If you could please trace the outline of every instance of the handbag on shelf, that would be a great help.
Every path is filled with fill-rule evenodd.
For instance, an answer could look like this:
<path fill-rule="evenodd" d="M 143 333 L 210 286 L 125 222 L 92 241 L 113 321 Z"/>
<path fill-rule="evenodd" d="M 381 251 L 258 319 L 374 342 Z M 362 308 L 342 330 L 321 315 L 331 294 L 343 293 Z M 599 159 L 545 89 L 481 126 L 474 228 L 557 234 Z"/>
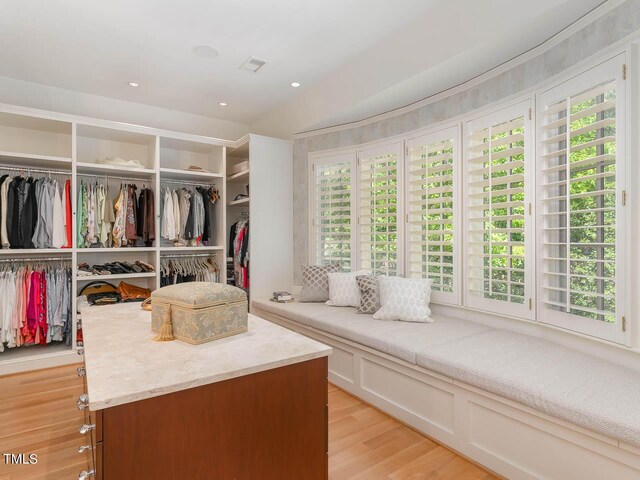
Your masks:
<path fill-rule="evenodd" d="M 107 282 L 101 281 L 95 281 L 86 285 L 81 291 L 79 295 L 86 295 L 88 303 L 91 305 L 105 305 L 117 303 L 120 301 L 120 296 L 115 286 Z"/>
<path fill-rule="evenodd" d="M 151 290 L 147 288 L 140 287 L 135 285 L 129 284 L 123 281 L 121 281 L 117 289 L 117 292 L 121 298 L 122 302 L 126 302 L 143 301 L 151 296 Z"/>

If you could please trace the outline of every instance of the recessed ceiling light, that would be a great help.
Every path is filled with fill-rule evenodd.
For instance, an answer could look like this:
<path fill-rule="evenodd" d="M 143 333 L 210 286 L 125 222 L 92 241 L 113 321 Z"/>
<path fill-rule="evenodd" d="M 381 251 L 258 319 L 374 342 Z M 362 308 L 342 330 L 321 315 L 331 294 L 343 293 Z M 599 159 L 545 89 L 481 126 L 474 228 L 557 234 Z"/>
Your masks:
<path fill-rule="evenodd" d="M 219 56 L 219 51 L 214 48 L 210 46 L 206 45 L 201 45 L 193 48 L 193 53 L 197 56 L 203 58 L 215 58 Z"/>
<path fill-rule="evenodd" d="M 219 102 L 219 106 L 225 107 L 228 106 L 228 103 L 224 102 Z"/>
<path fill-rule="evenodd" d="M 134 88 L 140 87 L 140 84 L 136 82 L 128 82 L 128 85 L 131 87 L 136 87 Z"/>
<path fill-rule="evenodd" d="M 292 82 L 290 85 L 295 88 L 299 87 L 302 85 L 298 82 Z"/>

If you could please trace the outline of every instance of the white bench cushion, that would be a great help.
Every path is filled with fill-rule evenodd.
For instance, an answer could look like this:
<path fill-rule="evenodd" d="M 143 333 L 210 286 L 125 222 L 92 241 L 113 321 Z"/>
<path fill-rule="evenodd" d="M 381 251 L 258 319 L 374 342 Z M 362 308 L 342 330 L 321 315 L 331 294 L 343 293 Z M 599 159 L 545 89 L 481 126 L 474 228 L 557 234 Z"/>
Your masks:
<path fill-rule="evenodd" d="M 287 303 L 279 303 L 268 300 L 253 300 L 252 305 L 264 311 L 278 315 L 297 322 L 306 326 L 310 326 L 312 318 L 328 314 L 333 310 L 346 313 L 349 312 L 354 313 L 356 309 L 349 307 L 330 307 L 322 303 L 301 303 L 297 302 Z"/>
<path fill-rule="evenodd" d="M 417 365 L 446 376 L 526 405 L 548 414 L 640 448 L 640 373 L 545 340 L 502 330 L 493 330 L 473 336 L 468 336 L 440 346 L 422 349 L 417 356 Z"/>
<path fill-rule="evenodd" d="M 413 364 L 416 364 L 416 354 L 419 350 L 490 330 L 488 327 L 472 322 L 434 315 L 435 322 L 430 324 L 395 321 L 374 320 L 371 314 L 357 314 L 355 308 L 345 307 L 333 307 L 322 304 L 298 303 L 281 304 L 268 301 L 254 301 L 256 307 L 328 333 L 344 338 L 399 358 Z"/>
<path fill-rule="evenodd" d="M 338 312 L 328 315 L 324 315 L 312 318 L 311 326 L 315 328 L 355 342 L 415 364 L 417 351 L 437 345 L 441 345 L 466 336 L 488 331 L 489 327 L 472 322 L 440 316 L 433 316 L 434 323 L 420 323 L 397 321 L 374 320 L 370 314 L 355 314 L 353 309 L 350 313 Z"/>

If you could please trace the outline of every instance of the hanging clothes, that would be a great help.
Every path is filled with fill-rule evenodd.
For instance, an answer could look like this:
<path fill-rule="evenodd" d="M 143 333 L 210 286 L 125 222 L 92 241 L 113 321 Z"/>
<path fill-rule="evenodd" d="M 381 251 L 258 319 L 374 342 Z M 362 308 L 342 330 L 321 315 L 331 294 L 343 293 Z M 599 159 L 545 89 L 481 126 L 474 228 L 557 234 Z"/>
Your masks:
<path fill-rule="evenodd" d="M 0 203 L 1 201 L 0 210 L 0 244 L 1 248 L 10 248 L 8 233 L 8 217 L 7 213 L 11 214 L 12 210 L 8 208 L 8 194 L 9 186 L 13 180 L 9 175 L 3 175 L 0 179 Z"/>
<path fill-rule="evenodd" d="M 193 189 L 184 188 L 173 190 L 163 186 L 162 196 L 161 237 L 173 242 L 175 246 L 193 246 L 208 245 L 215 236 L 212 226 L 215 222 L 215 203 L 220 197 L 216 186 L 204 185 L 200 186 L 196 185 Z"/>
<path fill-rule="evenodd" d="M 67 266 L 19 265 L 0 266 L 0 294 L 4 300 L 0 304 L 0 351 L 30 345 L 46 345 L 57 342 L 71 345 L 71 310 L 72 306 L 71 289 L 71 268 Z"/>
<path fill-rule="evenodd" d="M 234 281 L 235 286 L 247 289 L 249 288 L 249 219 L 245 218 L 239 220 L 231 226 L 229 238 L 229 251 L 233 259 Z"/>
<path fill-rule="evenodd" d="M 65 236 L 66 240 L 64 248 L 72 248 L 72 212 L 71 189 L 71 181 L 66 179 L 64 190 L 64 203 L 63 214 L 65 229 Z"/>
<path fill-rule="evenodd" d="M 162 198 L 163 200 L 161 208 L 162 212 L 161 227 L 161 237 L 169 240 L 173 240 L 176 238 L 175 221 L 174 216 L 175 212 L 173 204 L 173 195 L 169 188 L 165 188 Z"/>
<path fill-rule="evenodd" d="M 63 197 L 59 180 L 49 177 L 25 178 L 20 175 L 13 177 L 3 174 L 0 178 L 0 247 L 4 249 L 63 248 L 67 242 L 67 236 L 65 232 L 65 211 L 71 217 L 71 202 L 70 195 Z"/>
<path fill-rule="evenodd" d="M 125 232 L 125 236 L 128 246 L 134 246 L 138 237 L 137 234 L 137 200 L 136 193 L 137 187 L 134 185 L 129 185 L 127 192 L 126 215 Z"/>
<path fill-rule="evenodd" d="M 112 231 L 112 242 L 114 247 L 119 247 L 124 246 L 123 244 L 125 236 L 126 214 L 126 188 L 121 188 L 114 205 L 114 213 L 115 219 Z"/>
<path fill-rule="evenodd" d="M 148 247 L 152 246 L 155 239 L 155 203 L 153 191 L 147 188 L 143 188 L 140 193 L 138 200 L 137 217 L 137 226 L 136 230 L 137 236 L 143 240 L 144 244 Z"/>
<path fill-rule="evenodd" d="M 194 256 L 176 257 L 169 257 L 161 258 L 160 264 L 161 286 L 197 281 L 216 282 L 220 282 L 220 269 L 214 257 L 204 257 L 193 255 Z"/>
<path fill-rule="evenodd" d="M 143 240 L 145 246 L 152 246 L 155 239 L 155 205 L 153 191 L 147 187 L 141 189 L 138 196 L 138 185 L 122 183 L 114 201 L 111 195 L 108 185 L 95 182 L 87 183 L 83 181 L 80 186 L 78 198 L 77 241 L 79 248 L 102 247 L 106 248 L 117 247 L 135 247 L 139 239 Z"/>

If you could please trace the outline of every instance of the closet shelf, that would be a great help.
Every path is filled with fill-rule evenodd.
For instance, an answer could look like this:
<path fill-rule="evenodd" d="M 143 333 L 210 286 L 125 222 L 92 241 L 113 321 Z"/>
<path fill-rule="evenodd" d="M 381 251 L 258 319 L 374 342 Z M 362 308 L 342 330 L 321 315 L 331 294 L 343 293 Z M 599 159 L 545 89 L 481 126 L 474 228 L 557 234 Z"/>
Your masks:
<path fill-rule="evenodd" d="M 48 255 L 71 254 L 73 249 L 68 248 L 64 249 L 52 248 L 43 248 L 37 249 L 0 249 L 0 255 Z"/>
<path fill-rule="evenodd" d="M 161 247 L 160 249 L 161 253 L 169 253 L 167 252 L 173 253 L 186 252 L 205 251 L 217 251 L 225 249 L 223 246 L 197 246 L 195 247 Z"/>
<path fill-rule="evenodd" d="M 155 278 L 158 274 L 155 272 L 144 272 L 140 273 L 120 274 L 101 275 L 77 276 L 77 281 L 89 281 L 102 280 L 106 281 L 111 280 L 120 280 L 140 278 Z"/>
<path fill-rule="evenodd" d="M 234 174 L 230 175 L 227 177 L 227 181 L 240 181 L 249 176 L 250 170 L 248 168 Z"/>
<path fill-rule="evenodd" d="M 72 162 L 71 158 L 54 156 L 32 154 L 13 152 L 0 151 L 0 163 L 7 165 L 18 166 L 25 166 L 25 171 L 29 168 L 54 168 L 63 169 L 68 168 L 70 171 Z M 28 167 L 26 167 L 25 162 L 28 162 Z"/>
<path fill-rule="evenodd" d="M 78 248 L 77 251 L 79 253 L 105 253 L 110 252 L 116 253 L 129 252 L 151 252 L 156 251 L 156 247 L 127 247 L 115 248 L 111 247 L 109 248 Z"/>
<path fill-rule="evenodd" d="M 160 168 L 160 172 L 161 178 L 171 179 L 176 180 L 196 180 L 203 179 L 201 180 L 223 178 L 222 174 L 210 172 L 203 172 L 184 170 L 180 169 L 166 168 Z"/>
<path fill-rule="evenodd" d="M 233 206 L 240 205 L 249 204 L 250 199 L 248 198 L 244 198 L 239 200 L 229 202 L 228 201 L 227 206 Z"/>
<path fill-rule="evenodd" d="M 80 175 L 83 173 L 109 176 L 110 175 L 117 175 L 122 174 L 128 177 L 146 179 L 156 174 L 155 169 L 129 167 L 124 166 L 100 164 L 85 162 L 76 162 L 77 170 Z"/>

